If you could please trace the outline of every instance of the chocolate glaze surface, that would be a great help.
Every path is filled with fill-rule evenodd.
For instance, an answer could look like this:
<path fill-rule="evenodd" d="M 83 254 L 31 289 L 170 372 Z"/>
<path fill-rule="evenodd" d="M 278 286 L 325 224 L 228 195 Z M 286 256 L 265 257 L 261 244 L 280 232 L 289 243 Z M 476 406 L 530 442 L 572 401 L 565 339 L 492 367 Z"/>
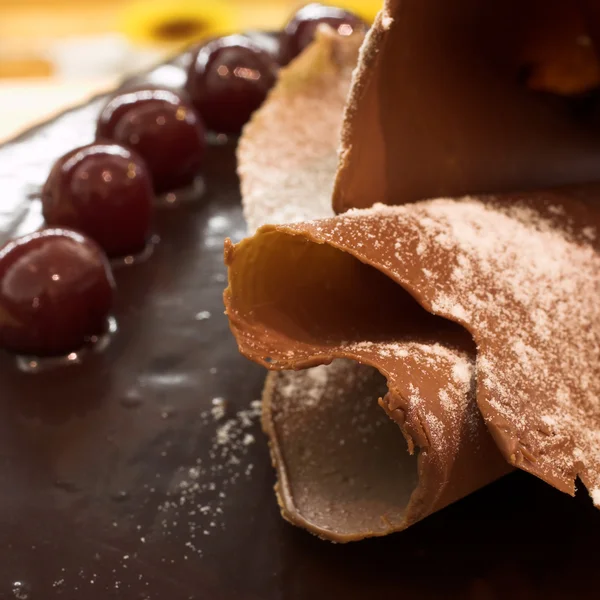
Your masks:
<path fill-rule="evenodd" d="M 403 534 L 347 546 L 327 544 L 282 522 L 271 490 L 275 479 L 256 419 L 245 431 L 257 437 L 257 442 L 248 445 L 241 470 L 253 463 L 252 473 L 229 485 L 233 470 L 200 479 L 216 486 L 198 494 L 198 504 L 207 505 L 225 489 L 214 535 L 199 535 L 202 556 L 189 547 L 191 528 L 210 529 L 210 519 L 181 510 L 158 510 L 181 483 L 182 471 L 194 466 L 200 457 L 208 468 L 218 422 L 200 416 L 217 396 L 227 399 L 229 415 L 245 409 L 261 394 L 264 371 L 240 357 L 222 311 L 223 275 L 222 238 L 241 238 L 243 227 L 232 146 L 211 149 L 206 169 L 208 193 L 202 202 L 163 212 L 156 228 L 162 240 L 149 262 L 117 271 L 119 332 L 105 354 L 84 362 L 83 366 L 33 376 L 18 372 L 10 355 L 0 358 L 0 512 L 0 598 L 59 599 L 274 599 L 394 597 L 415 598 L 596 598 L 600 584 L 597 566 L 600 516 L 585 498 L 570 499 L 524 473 L 512 475 L 434 516 Z M 1 228 L 3 240 L 38 226 L 39 204 L 27 196 L 36 193 L 55 157 L 92 137 L 102 99 L 57 118 L 0 149 Z M 151 73 L 150 80 L 178 85 L 182 71 L 169 64 Z"/>

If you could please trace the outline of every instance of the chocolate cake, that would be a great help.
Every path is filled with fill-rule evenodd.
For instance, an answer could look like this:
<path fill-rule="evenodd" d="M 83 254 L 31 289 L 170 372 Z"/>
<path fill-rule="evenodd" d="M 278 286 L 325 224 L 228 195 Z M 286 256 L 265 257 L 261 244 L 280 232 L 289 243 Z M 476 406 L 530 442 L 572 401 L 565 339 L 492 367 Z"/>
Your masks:
<path fill-rule="evenodd" d="M 154 231 L 159 238 L 149 259 L 115 269 L 116 301 L 112 312 L 118 328 L 104 351 L 85 354 L 79 364 L 21 370 L 12 354 L 4 353 L 0 361 L 0 379 L 3 391 L 0 445 L 0 541 L 5 551 L 0 566 L 0 598 L 90 598 L 255 599 L 407 596 L 425 598 L 554 598 L 595 597 L 599 581 L 595 567 L 600 517 L 584 495 L 573 500 L 523 472 L 510 475 L 436 514 L 402 534 L 351 545 L 329 545 L 283 522 L 272 494 L 274 476 L 259 425 L 264 370 L 240 356 L 222 311 L 226 274 L 222 259 L 222 240 L 227 237 L 237 242 L 245 235 L 233 140 L 210 146 L 204 166 L 206 193 L 158 211 Z M 97 119 L 108 98 L 103 96 L 43 124 L 0 147 L 0 179 L 4 199 L 1 217 L 2 242 L 33 231 L 42 224 L 39 192 L 55 161 L 62 155 L 93 140 Z M 189 53 L 125 84 L 126 89 L 147 84 L 180 88 L 192 57 Z M 380 428 L 397 426 L 384 419 Z"/>

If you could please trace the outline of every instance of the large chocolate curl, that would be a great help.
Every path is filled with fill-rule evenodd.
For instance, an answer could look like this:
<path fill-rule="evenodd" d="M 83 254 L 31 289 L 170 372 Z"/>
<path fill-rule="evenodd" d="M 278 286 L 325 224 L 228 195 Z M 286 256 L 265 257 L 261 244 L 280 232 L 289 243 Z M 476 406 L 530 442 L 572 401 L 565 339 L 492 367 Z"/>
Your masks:
<path fill-rule="evenodd" d="M 506 462 L 534 474 L 564 492 L 574 494 L 576 477 L 582 480 L 596 504 L 600 504 L 600 459 L 596 442 L 600 428 L 600 366 L 600 309 L 596 300 L 600 296 L 599 185 L 553 192 L 427 201 L 402 207 L 378 206 L 329 219 L 293 225 L 262 227 L 252 238 L 226 248 L 230 284 L 225 294 L 228 317 L 241 350 L 246 356 L 273 369 L 296 369 L 329 363 L 333 358 L 350 358 L 377 368 L 387 379 L 389 391 L 381 406 L 398 422 L 408 442 L 421 448 L 420 466 L 435 455 L 439 465 L 438 491 L 455 475 L 462 484 L 475 489 L 468 477 L 478 474 L 480 483 L 503 472 L 491 453 L 481 464 L 476 463 L 487 450 L 484 421 Z M 434 341 L 433 353 L 448 358 L 435 379 L 414 374 L 421 364 L 425 366 Z M 476 355 L 476 411 L 464 386 L 470 381 L 469 358 Z M 414 505 L 408 504 L 406 525 L 411 521 Z M 436 506 L 435 502 L 416 514 L 423 516 Z"/>

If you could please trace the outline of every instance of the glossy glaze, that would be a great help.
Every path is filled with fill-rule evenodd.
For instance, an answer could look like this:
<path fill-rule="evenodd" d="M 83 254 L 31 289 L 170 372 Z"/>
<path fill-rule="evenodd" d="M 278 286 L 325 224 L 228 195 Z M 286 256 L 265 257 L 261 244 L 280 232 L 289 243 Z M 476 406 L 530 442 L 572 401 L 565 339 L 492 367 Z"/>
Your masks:
<path fill-rule="evenodd" d="M 211 459 L 221 421 L 213 418 L 214 398 L 224 398 L 225 423 L 261 395 L 264 371 L 239 356 L 223 313 L 222 238 L 240 239 L 244 232 L 232 145 L 210 149 L 207 165 L 206 201 L 164 212 L 157 228 L 162 240 L 150 261 L 116 273 L 118 292 L 115 312 L 121 329 L 106 352 L 67 372 L 51 372 L 33 376 L 17 372 L 10 357 L 0 357 L 0 544 L 4 550 L 0 568 L 0 599 L 12 600 L 15 590 L 26 589 L 30 600 L 144 600 L 242 600 L 418 599 L 505 600 L 596 598 L 600 584 L 597 563 L 600 516 L 585 497 L 572 499 L 523 474 L 512 475 L 399 535 L 345 546 L 327 544 L 282 521 L 272 489 L 274 477 L 266 446 L 255 417 L 243 431 L 256 439 L 236 452 L 241 464 L 225 466 L 231 455 L 221 459 L 222 445 Z M 65 115 L 0 150 L 0 182 L 3 192 L 0 226 L 4 238 L 39 225 L 39 204 L 26 198 L 45 177 L 52 162 L 70 148 L 92 141 L 98 112 L 105 101 L 101 99 Z M 201 489 L 186 496 L 181 493 L 181 482 L 198 483 Z M 188 474 L 202 460 L 196 480 Z M 178 70 L 163 71 L 175 78 Z"/>

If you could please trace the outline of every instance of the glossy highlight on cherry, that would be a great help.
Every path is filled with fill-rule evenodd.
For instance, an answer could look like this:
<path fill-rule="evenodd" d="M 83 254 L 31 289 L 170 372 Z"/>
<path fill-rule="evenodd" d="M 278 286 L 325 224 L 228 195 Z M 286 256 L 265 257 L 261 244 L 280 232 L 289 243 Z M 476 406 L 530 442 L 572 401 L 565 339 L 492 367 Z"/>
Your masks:
<path fill-rule="evenodd" d="M 247 36 L 239 35 L 232 35 L 214 40 L 199 48 L 190 67 L 188 75 L 187 90 L 195 107 L 202 116 L 209 129 L 220 133 L 239 133 L 254 111 L 259 108 L 276 81 L 279 65 L 272 55 Z"/>
<path fill-rule="evenodd" d="M 311 3 L 300 9 L 292 18 L 285 27 L 281 42 L 280 59 L 281 64 L 286 65 L 297 56 L 313 41 L 317 29 L 320 25 L 325 24 L 336 30 L 339 35 L 348 36 L 360 31 L 365 32 L 368 28 L 367 23 L 353 13 L 337 7 L 323 5 L 318 3 Z"/>
<path fill-rule="evenodd" d="M 98 242 L 110 257 L 117 257 L 140 252 L 146 245 L 152 225 L 154 196 L 150 176 L 145 163 L 137 154 L 118 144 L 92 144 L 72 150 L 56 162 L 42 190 L 43 217 L 48 225 L 72 228 L 86 234 Z"/>
<path fill-rule="evenodd" d="M 189 204 L 196 203 L 201 200 L 206 192 L 206 183 L 204 177 L 198 175 L 189 185 L 182 188 L 171 190 L 169 192 L 159 195 L 155 199 L 155 207 L 162 209 L 173 209 L 185 204 Z"/>
<path fill-rule="evenodd" d="M 202 169 L 206 150 L 205 130 L 202 118 L 182 95 L 170 90 L 150 88 L 123 92 L 110 100 L 99 117 L 96 134 L 98 140 L 110 140 L 122 144 L 138 153 L 146 163 L 151 175 L 155 192 L 161 193 L 187 185 L 195 178 Z"/>
<path fill-rule="evenodd" d="M 110 264 L 113 271 L 122 268 L 140 264 L 145 262 L 151 258 L 154 252 L 156 246 L 160 241 L 160 236 L 156 235 L 151 235 L 144 248 L 140 251 L 134 254 L 130 254 L 111 259 Z"/>
<path fill-rule="evenodd" d="M 133 108 L 137 108 L 149 103 L 157 103 L 168 104 L 177 107 L 181 106 L 185 102 L 183 97 L 178 92 L 169 89 L 149 87 L 124 91 L 112 97 L 103 109 L 98 119 L 96 130 L 96 140 L 110 140 L 114 137 L 115 130 L 122 118 Z"/>
<path fill-rule="evenodd" d="M 47 228 L 11 241 L 0 250 L 0 347 L 20 355 L 43 357 L 68 355 L 107 332 L 107 320 L 112 309 L 115 284 L 107 258 L 96 243 L 78 232 L 61 228 Z"/>

